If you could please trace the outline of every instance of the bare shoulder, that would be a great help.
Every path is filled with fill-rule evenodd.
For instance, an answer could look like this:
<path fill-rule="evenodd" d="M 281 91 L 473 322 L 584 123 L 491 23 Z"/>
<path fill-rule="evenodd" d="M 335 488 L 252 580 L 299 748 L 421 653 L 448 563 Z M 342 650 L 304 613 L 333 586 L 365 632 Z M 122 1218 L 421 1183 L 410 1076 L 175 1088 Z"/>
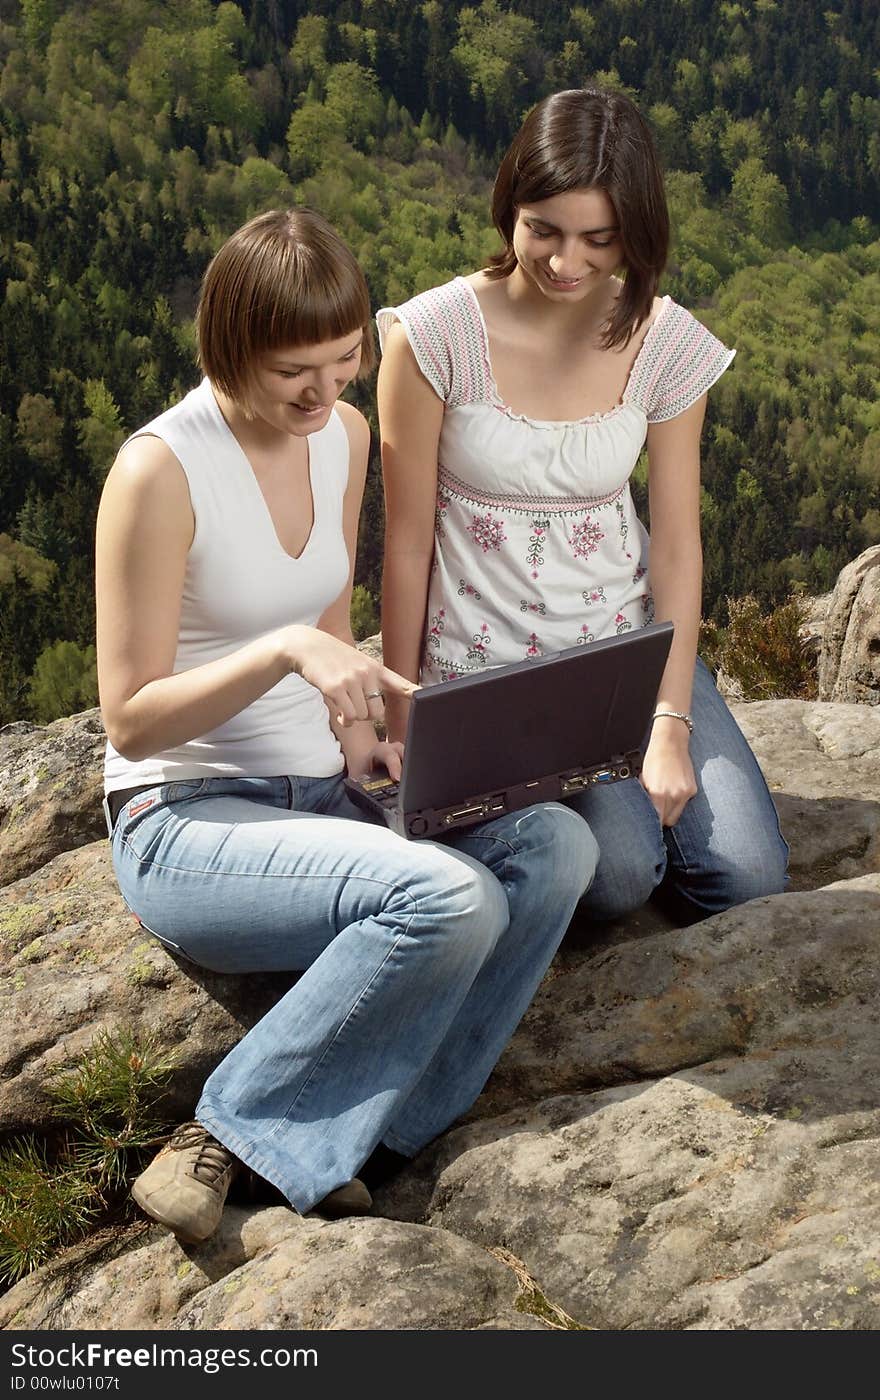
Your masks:
<path fill-rule="evenodd" d="M 142 495 L 158 491 L 164 494 L 183 494 L 188 500 L 188 491 L 185 474 L 179 460 L 163 440 L 152 434 L 142 434 L 127 441 L 120 449 L 107 477 L 106 487 Z"/>
<path fill-rule="evenodd" d="M 149 529 L 154 520 L 170 538 L 172 531 L 182 539 L 190 540 L 194 529 L 194 514 L 186 476 L 179 460 L 167 445 L 156 436 L 145 434 L 128 440 L 119 451 L 105 481 L 99 512 L 100 526 Z"/>
<path fill-rule="evenodd" d="M 506 301 L 506 279 L 490 278 L 484 270 L 479 270 L 463 278 L 473 292 L 478 302 L 481 307 L 491 307 L 496 303 Z"/>
<path fill-rule="evenodd" d="M 361 480 L 365 477 L 371 436 L 369 424 L 363 414 L 351 404 L 339 399 L 336 404 L 336 410 L 348 436 L 349 452 L 350 482 Z"/>
<path fill-rule="evenodd" d="M 347 432 L 352 450 L 363 450 L 368 448 L 370 439 L 370 427 L 364 415 L 353 405 L 341 399 L 336 402 L 336 410 Z"/>
<path fill-rule="evenodd" d="M 380 372 L 382 366 L 389 358 L 405 354 L 412 356 L 412 353 L 406 329 L 400 318 L 396 318 L 389 324 L 385 333 L 380 366 Z"/>

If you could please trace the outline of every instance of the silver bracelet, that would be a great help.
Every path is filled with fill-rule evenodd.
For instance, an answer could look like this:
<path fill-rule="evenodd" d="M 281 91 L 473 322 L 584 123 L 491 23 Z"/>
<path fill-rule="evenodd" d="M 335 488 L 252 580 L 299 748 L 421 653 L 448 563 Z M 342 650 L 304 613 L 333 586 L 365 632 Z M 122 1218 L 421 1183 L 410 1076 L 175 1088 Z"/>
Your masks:
<path fill-rule="evenodd" d="M 690 735 L 694 730 L 694 724 L 691 715 L 687 713 L 669 710 L 663 710 L 655 713 L 652 721 L 662 717 L 668 717 L 677 719 L 683 722 L 687 727 Z"/>

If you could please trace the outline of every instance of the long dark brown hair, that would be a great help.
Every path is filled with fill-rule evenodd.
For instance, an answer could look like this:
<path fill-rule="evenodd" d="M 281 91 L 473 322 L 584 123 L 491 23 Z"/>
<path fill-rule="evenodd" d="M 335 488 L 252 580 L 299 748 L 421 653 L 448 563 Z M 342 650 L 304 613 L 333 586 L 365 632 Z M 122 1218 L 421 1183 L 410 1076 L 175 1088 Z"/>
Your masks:
<path fill-rule="evenodd" d="M 528 115 L 501 162 L 493 190 L 492 219 L 506 247 L 491 258 L 485 275 L 495 280 L 509 276 L 517 264 L 512 238 L 519 208 L 569 191 L 599 188 L 607 194 L 617 214 L 623 251 L 624 284 L 603 334 L 604 348 L 625 346 L 638 326 L 649 317 L 668 253 L 669 219 L 660 162 L 650 129 L 633 102 L 621 93 L 597 88 L 560 91 L 543 99 Z"/>

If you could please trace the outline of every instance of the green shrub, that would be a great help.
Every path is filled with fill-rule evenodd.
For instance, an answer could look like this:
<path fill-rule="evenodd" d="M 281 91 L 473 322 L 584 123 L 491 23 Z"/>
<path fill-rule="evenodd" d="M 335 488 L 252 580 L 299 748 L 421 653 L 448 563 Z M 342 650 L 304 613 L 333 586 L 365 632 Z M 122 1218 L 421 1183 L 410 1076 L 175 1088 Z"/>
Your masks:
<path fill-rule="evenodd" d="M 62 1127 L 57 1141 L 51 1149 L 30 1135 L 11 1142 L 0 1154 L 0 1282 L 12 1283 L 108 1219 L 128 1211 L 126 1193 L 129 1180 L 140 1168 L 144 1152 L 164 1141 L 164 1126 L 159 1115 L 159 1102 L 173 1063 L 151 1040 L 138 1045 L 128 1031 L 112 1034 L 103 1031 L 83 1054 L 73 1070 L 61 1073 L 47 1087 Z"/>
<path fill-rule="evenodd" d="M 353 587 L 350 614 L 351 626 L 354 639 L 357 643 L 378 632 L 380 624 L 377 604 L 372 594 L 365 586 L 358 584 Z"/>
<path fill-rule="evenodd" d="M 758 700 L 776 698 L 814 699 L 817 692 L 817 660 L 813 644 L 801 634 L 808 617 L 808 604 L 801 594 L 792 594 L 786 602 L 767 613 L 763 613 L 759 602 L 752 594 L 740 599 L 726 599 L 728 622 L 725 628 L 710 620 L 701 625 L 700 652 L 713 674 L 720 670 L 740 687 L 744 700 Z"/>
<path fill-rule="evenodd" d="M 75 642 L 62 640 L 50 645 L 40 652 L 29 683 L 30 703 L 34 717 L 40 722 L 48 723 L 55 719 L 95 706 L 98 702 L 98 690 L 95 647 L 91 645 L 81 649 Z"/>

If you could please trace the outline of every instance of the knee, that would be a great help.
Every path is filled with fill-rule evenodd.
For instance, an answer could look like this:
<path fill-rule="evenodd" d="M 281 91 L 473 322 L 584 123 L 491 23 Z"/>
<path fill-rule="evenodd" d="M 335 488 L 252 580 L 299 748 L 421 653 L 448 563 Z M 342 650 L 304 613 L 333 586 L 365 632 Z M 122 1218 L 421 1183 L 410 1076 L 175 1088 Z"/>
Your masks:
<path fill-rule="evenodd" d="M 787 848 L 774 846 L 758 853 L 753 852 L 748 857 L 723 863 L 716 877 L 724 902 L 722 907 L 730 907 L 758 898 L 784 892 L 787 879 Z"/>
<path fill-rule="evenodd" d="M 665 848 L 659 842 L 656 851 L 630 851 L 602 849 L 595 880 L 584 901 L 584 909 L 590 918 L 603 921 L 616 921 L 627 917 L 646 904 L 663 880 L 667 863 Z"/>
<path fill-rule="evenodd" d="M 787 880 L 787 847 L 780 837 L 778 843 L 736 854 L 713 853 L 700 868 L 690 870 L 679 879 L 677 893 L 683 903 L 687 921 L 710 916 L 755 899 L 783 893 Z"/>
<path fill-rule="evenodd" d="M 418 897 L 420 917 L 433 929 L 441 931 L 448 941 L 462 939 L 484 945 L 489 952 L 506 928 L 509 920 L 509 909 L 503 888 L 493 874 L 476 862 L 470 862 L 439 846 L 424 846 L 422 850 L 424 865 Z"/>
<path fill-rule="evenodd" d="M 590 887 L 594 879 L 599 857 L 598 844 L 588 824 L 579 814 L 567 807 L 556 803 L 545 803 L 524 812 L 516 824 L 515 843 L 524 864 L 534 871 L 540 869 L 542 878 L 547 888 L 579 899 Z"/>

